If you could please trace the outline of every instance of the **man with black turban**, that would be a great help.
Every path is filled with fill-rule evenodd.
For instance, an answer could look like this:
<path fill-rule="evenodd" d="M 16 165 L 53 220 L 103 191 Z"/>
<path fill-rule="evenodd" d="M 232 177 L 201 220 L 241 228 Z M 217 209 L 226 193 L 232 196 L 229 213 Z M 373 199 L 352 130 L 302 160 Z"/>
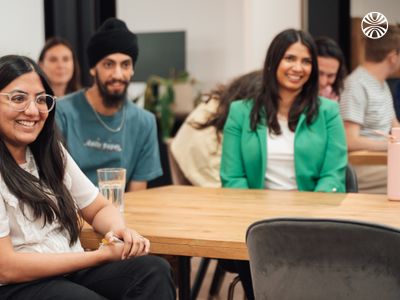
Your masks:
<path fill-rule="evenodd" d="M 148 181 L 162 175 L 162 171 L 160 163 L 156 124 L 154 116 L 150 113 L 138 107 L 127 98 L 127 91 L 128 85 L 134 73 L 134 67 L 138 57 L 138 45 L 136 35 L 129 30 L 124 22 L 114 17 L 105 21 L 89 41 L 87 48 L 90 72 L 94 79 L 93 86 L 68 95 L 57 102 L 56 115 L 57 123 L 66 141 L 69 150 L 74 159 L 85 174 L 97 185 L 96 169 L 111 167 L 122 167 L 126 169 L 127 191 L 145 189 Z"/>

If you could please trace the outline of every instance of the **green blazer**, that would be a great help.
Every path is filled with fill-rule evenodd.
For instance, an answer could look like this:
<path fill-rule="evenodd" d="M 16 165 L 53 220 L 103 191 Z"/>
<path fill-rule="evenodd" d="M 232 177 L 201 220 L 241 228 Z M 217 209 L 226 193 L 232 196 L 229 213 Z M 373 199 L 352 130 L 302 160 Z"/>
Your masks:
<path fill-rule="evenodd" d="M 297 185 L 300 191 L 345 192 L 345 171 L 347 164 L 347 148 L 344 128 L 337 103 L 320 97 L 320 104 L 318 116 L 309 126 L 306 124 L 305 115 L 301 115 L 295 131 L 294 150 L 294 162 Z M 232 103 L 224 129 L 222 154 L 220 174 L 223 187 L 259 189 L 265 189 L 265 181 L 267 149 L 267 129 L 265 125 L 259 124 L 255 132 L 250 129 L 250 113 L 253 106 L 253 100 L 240 100 Z"/>

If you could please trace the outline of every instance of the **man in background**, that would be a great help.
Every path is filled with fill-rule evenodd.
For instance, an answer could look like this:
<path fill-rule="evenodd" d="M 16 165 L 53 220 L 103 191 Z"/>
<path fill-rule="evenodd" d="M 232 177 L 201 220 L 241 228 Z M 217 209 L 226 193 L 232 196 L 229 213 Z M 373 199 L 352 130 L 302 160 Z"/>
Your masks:
<path fill-rule="evenodd" d="M 386 79 L 400 68 L 400 27 L 389 25 L 388 29 L 385 35 L 379 39 L 374 39 L 366 38 L 365 43 L 365 61 L 351 73 L 345 81 L 344 90 L 341 96 L 340 107 L 342 117 L 344 121 L 348 146 L 349 151 L 363 150 L 376 151 L 387 151 L 387 139 L 376 132 L 381 132 L 388 134 L 393 126 L 400 126 L 395 116 L 392 96 L 388 85 Z M 386 193 L 387 177 L 387 170 L 386 166 L 372 165 L 374 166 L 355 166 L 356 171 L 359 183 L 359 191 L 366 193 Z"/>
<path fill-rule="evenodd" d="M 148 181 L 162 175 L 162 171 L 160 163 L 156 124 L 154 116 L 150 113 L 138 107 L 127 98 L 127 91 L 128 85 L 134 73 L 134 68 L 138 55 L 138 47 L 136 35 L 129 30 L 124 22 L 118 19 L 112 18 L 105 21 L 95 34 L 91 38 L 87 47 L 87 53 L 89 61 L 90 73 L 94 79 L 94 83 L 88 88 L 66 96 L 57 102 L 56 119 L 72 156 L 84 173 L 97 185 L 97 169 L 111 167 L 126 167 L 127 191 L 146 189 Z"/>

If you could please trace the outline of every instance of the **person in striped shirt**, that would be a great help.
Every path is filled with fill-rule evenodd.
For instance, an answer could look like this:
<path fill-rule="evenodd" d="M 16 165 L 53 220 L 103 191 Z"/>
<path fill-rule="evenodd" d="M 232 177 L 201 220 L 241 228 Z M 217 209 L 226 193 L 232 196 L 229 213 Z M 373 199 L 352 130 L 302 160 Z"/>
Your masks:
<path fill-rule="evenodd" d="M 349 151 L 363 150 L 376 151 L 387 151 L 387 140 L 376 132 L 379 131 L 386 133 L 390 133 L 391 127 L 400 125 L 395 116 L 392 96 L 388 85 L 386 79 L 399 69 L 400 65 L 400 28 L 397 26 L 389 25 L 387 32 L 381 39 L 374 39 L 366 38 L 365 43 L 365 61 L 358 67 L 346 78 L 343 93 L 341 94 L 340 109 L 341 115 L 344 121 L 348 146 Z M 386 166 L 355 166 L 359 182 L 359 191 L 370 193 L 386 193 Z"/>

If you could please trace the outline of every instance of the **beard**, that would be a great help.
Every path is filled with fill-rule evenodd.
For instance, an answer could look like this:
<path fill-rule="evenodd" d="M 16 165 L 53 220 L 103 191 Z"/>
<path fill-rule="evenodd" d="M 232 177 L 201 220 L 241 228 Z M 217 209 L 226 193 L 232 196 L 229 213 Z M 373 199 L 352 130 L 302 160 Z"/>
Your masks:
<path fill-rule="evenodd" d="M 96 83 L 99 89 L 99 91 L 102 97 L 102 101 L 104 106 L 108 108 L 111 108 L 120 107 L 124 101 L 127 95 L 127 92 L 129 81 L 123 80 L 118 80 L 116 79 L 103 82 L 99 79 L 97 72 L 95 76 Z M 122 92 L 118 93 L 114 92 L 114 93 L 110 92 L 107 88 L 107 85 L 115 83 L 116 82 L 126 85 L 125 86 Z"/>

